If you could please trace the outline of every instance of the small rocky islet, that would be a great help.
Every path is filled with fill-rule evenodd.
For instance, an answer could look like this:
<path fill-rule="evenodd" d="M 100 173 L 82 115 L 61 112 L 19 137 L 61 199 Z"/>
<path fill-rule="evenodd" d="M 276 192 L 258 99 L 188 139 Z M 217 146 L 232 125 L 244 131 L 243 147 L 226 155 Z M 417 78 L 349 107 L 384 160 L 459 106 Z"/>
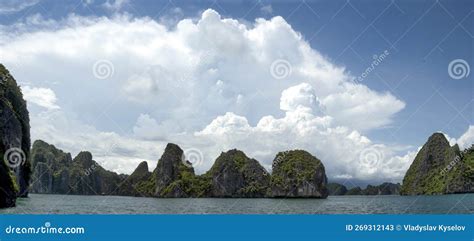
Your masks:
<path fill-rule="evenodd" d="M 436 133 L 431 136 L 421 149 L 405 175 L 402 184 L 384 183 L 377 186 L 368 185 L 364 190 L 359 187 L 350 189 L 339 183 L 328 183 L 323 163 L 309 152 L 302 150 L 291 150 L 278 153 L 273 161 L 272 173 L 267 172 L 258 162 L 239 150 L 230 150 L 219 155 L 210 170 L 201 175 L 196 175 L 191 164 L 183 158 L 183 150 L 177 145 L 169 143 L 154 170 L 150 172 L 147 162 L 141 162 L 131 175 L 119 174 L 106 170 L 94 161 L 91 152 L 81 152 L 74 158 L 69 154 L 41 140 L 35 141 L 31 150 L 29 115 L 26 102 L 17 83 L 6 68 L 0 64 L 0 156 L 5 157 L 10 155 L 14 158 L 0 162 L 0 208 L 14 207 L 17 197 L 27 197 L 29 190 L 33 193 L 90 195 L 115 195 L 172 198 L 197 197 L 242 198 L 325 198 L 329 195 L 426 195 L 460 193 L 474 193 L 474 146 L 463 151 L 456 145 L 452 147 L 442 133 Z"/>

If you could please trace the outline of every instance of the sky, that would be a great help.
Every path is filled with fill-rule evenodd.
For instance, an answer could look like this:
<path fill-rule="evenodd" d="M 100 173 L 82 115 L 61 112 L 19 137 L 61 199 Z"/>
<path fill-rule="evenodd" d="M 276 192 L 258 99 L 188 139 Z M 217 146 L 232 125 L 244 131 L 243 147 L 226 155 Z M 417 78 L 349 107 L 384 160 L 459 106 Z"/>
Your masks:
<path fill-rule="evenodd" d="M 305 149 L 323 161 L 330 181 L 336 181 L 351 185 L 386 181 L 400 182 L 419 149 L 433 132 L 443 132 L 450 142 L 465 148 L 474 143 L 474 81 L 470 68 L 473 62 L 474 3 L 468 0 L 450 1 L 178 1 L 100 0 L 30 0 L 22 1 L 0 0 L 0 60 L 20 83 L 30 111 L 32 138 L 44 140 L 74 155 L 83 149 L 92 152 L 94 159 L 106 168 L 121 173 L 131 173 L 140 161 L 147 160 L 153 169 L 168 142 L 179 144 L 199 174 L 207 171 L 221 152 L 235 148 L 240 149 L 270 170 L 272 161 L 278 152 L 293 149 Z"/>

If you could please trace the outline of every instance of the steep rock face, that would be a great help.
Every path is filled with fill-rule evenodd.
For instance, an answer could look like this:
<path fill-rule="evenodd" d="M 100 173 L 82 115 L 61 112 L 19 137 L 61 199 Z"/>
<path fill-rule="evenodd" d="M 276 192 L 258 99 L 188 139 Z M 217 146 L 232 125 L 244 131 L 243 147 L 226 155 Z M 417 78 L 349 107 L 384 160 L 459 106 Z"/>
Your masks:
<path fill-rule="evenodd" d="M 93 160 L 91 152 L 81 152 L 72 160 L 70 153 L 66 153 L 43 141 L 39 140 L 34 142 L 32 152 L 32 164 L 34 168 L 31 190 L 34 193 L 61 194 L 94 195 L 119 195 L 121 190 L 121 185 L 128 176 L 124 175 L 120 175 L 106 170 Z"/>
<path fill-rule="evenodd" d="M 36 140 L 33 144 L 31 155 L 33 171 L 32 179 L 31 192 L 36 193 L 67 193 L 69 190 L 68 186 L 69 184 L 69 169 L 72 165 L 72 158 L 69 153 L 65 153 L 52 145 L 40 140 Z"/>
<path fill-rule="evenodd" d="M 328 191 L 326 187 L 327 179 L 324 166 L 321 161 L 307 152 L 302 150 L 294 150 L 278 153 L 273 162 L 273 172 L 271 178 L 270 196 L 275 197 L 292 197 L 315 198 L 326 198 L 328 195 Z"/>
<path fill-rule="evenodd" d="M 348 191 L 346 186 L 343 185 L 338 183 L 328 183 L 326 186 L 328 190 L 328 194 L 331 196 L 334 196 L 345 195 L 347 192 Z"/>
<path fill-rule="evenodd" d="M 119 185 L 121 184 L 124 178 L 116 173 L 106 170 L 93 160 L 91 152 L 80 152 L 73 160 L 73 164 L 69 171 L 69 185 L 71 194 L 88 195 L 117 195 Z"/>
<path fill-rule="evenodd" d="M 474 167 L 469 158 L 469 154 L 466 156 L 460 152 L 458 145 L 451 147 L 443 134 L 439 133 L 434 133 L 428 140 L 419 152 L 405 175 L 400 193 L 404 195 L 436 194 L 455 193 L 473 192 L 473 185 L 472 170 Z"/>
<path fill-rule="evenodd" d="M 31 171 L 30 162 L 30 136 L 29 115 L 26 104 L 20 89 L 15 80 L 4 66 L 0 64 L 0 151 L 0 155 L 3 160 L 0 164 L 0 207 L 10 207 L 15 205 L 16 196 L 25 197 L 28 195 L 28 188 Z"/>
<path fill-rule="evenodd" d="M 146 179 L 151 175 L 148 168 L 148 164 L 146 161 L 142 161 L 130 176 L 128 179 L 128 181 L 132 183 L 136 183 Z"/>
<path fill-rule="evenodd" d="M 155 190 L 154 195 L 158 197 L 187 197 L 195 195 L 193 187 L 195 179 L 194 170 L 189 162 L 185 160 L 182 149 L 175 144 L 169 143 L 166 147 L 164 152 L 158 163 L 153 175 L 155 179 Z"/>
<path fill-rule="evenodd" d="M 241 151 L 233 149 L 227 152 L 223 152 L 216 160 L 213 166 L 207 174 L 212 179 L 212 190 L 211 195 L 215 197 L 264 197 L 269 186 L 270 176 L 266 170 L 255 159 L 251 159 L 248 157 Z"/>
<path fill-rule="evenodd" d="M 148 165 L 146 161 L 142 161 L 138 166 L 131 175 L 126 178 L 125 181 L 121 184 L 118 192 L 119 195 L 130 196 L 151 196 L 148 191 L 145 190 L 141 191 L 139 187 L 140 184 L 149 180 L 152 174 L 153 173 L 149 172 Z"/>
<path fill-rule="evenodd" d="M 459 158 L 449 163 L 449 164 L 446 168 L 442 170 L 442 173 L 447 176 L 447 185 L 445 193 L 449 194 L 456 193 L 474 193 L 474 144 L 471 147 L 459 153 Z M 455 146 L 454 148 L 456 149 L 459 147 Z"/>

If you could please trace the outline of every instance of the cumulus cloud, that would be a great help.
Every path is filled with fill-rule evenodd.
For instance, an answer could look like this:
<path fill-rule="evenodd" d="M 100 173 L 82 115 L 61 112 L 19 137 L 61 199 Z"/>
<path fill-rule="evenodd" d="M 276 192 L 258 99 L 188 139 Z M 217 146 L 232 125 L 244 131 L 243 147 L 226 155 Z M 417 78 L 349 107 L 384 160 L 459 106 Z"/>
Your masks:
<path fill-rule="evenodd" d="M 200 172 L 205 171 L 221 151 L 238 147 L 261 161 L 268 168 L 277 151 L 298 148 L 306 149 L 321 159 L 327 167 L 328 175 L 365 179 L 377 177 L 397 179 L 409 165 L 410 157 L 380 143 L 374 143 L 365 135 L 368 131 L 389 125 L 394 115 L 405 107 L 405 103 L 387 92 L 380 92 L 350 81 L 353 77 L 342 67 L 334 64 L 311 46 L 281 17 L 258 19 L 251 25 L 229 18 L 222 18 L 215 10 L 205 10 L 198 20 L 182 19 L 173 28 L 147 17 L 135 18 L 126 14 L 113 17 L 84 17 L 72 15 L 62 20 L 46 20 L 38 16 L 33 23 L 27 21 L 15 24 L 23 31 L 10 31 L 11 27 L 0 27 L 0 54 L 4 63 L 19 80 L 25 79 L 54 91 L 62 102 L 56 107 L 56 97 L 45 98 L 46 93 L 31 94 L 30 101 L 45 108 L 56 109 L 53 113 L 32 113 L 33 138 L 41 138 L 66 148 L 91 150 L 114 170 L 132 170 L 136 163 L 126 164 L 126 160 L 155 160 L 160 156 L 156 152 L 168 142 L 175 142 L 185 148 L 198 148 L 206 155 L 202 166 L 195 168 Z M 115 73 L 107 79 L 96 79 L 93 67 L 98 60 L 108 60 Z M 274 62 L 283 59 L 289 69 L 284 78 L 275 78 Z M 120 146 L 107 149 L 103 144 L 112 141 Z M 117 1 L 106 3 L 123 6 L 127 1 Z"/>
<path fill-rule="evenodd" d="M 326 115 L 319 110 L 324 108 L 318 102 L 313 89 L 309 84 L 303 83 L 284 90 L 281 97 L 280 107 L 285 113 L 284 117 L 280 118 L 269 116 L 262 117 L 256 126 L 250 126 L 246 118 L 232 113 L 228 113 L 215 119 L 201 131 L 195 133 L 196 137 L 206 138 L 215 145 L 215 149 L 228 149 L 236 146 L 262 161 L 267 168 L 271 168 L 271 162 L 277 152 L 292 149 L 306 149 L 324 161 L 327 171 L 335 176 L 361 179 L 378 178 L 383 175 L 385 179 L 398 180 L 410 164 L 412 155 L 397 157 L 392 149 L 382 144 L 372 143 L 367 137 L 362 135 L 357 131 L 344 126 L 338 126 L 335 122 L 333 117 Z"/>
<path fill-rule="evenodd" d="M 36 88 L 27 86 L 23 86 L 22 89 L 23 95 L 25 99 L 28 103 L 32 103 L 39 106 L 47 109 L 48 110 L 52 110 L 59 109 L 59 106 L 56 104 L 57 100 L 55 93 L 50 89 L 48 88 Z"/>
<path fill-rule="evenodd" d="M 474 126 L 472 125 L 470 125 L 468 129 L 457 141 L 461 149 L 465 149 L 471 147 L 474 143 Z"/>

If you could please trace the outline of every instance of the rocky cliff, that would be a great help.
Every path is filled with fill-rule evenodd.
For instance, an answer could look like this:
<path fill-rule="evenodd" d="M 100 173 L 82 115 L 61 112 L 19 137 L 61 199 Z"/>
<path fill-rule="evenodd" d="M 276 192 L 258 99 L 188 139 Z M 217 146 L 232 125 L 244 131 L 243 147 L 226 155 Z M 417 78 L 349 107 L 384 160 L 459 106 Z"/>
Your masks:
<path fill-rule="evenodd" d="M 152 174 L 149 170 L 147 162 L 143 160 L 138 166 L 130 176 L 126 177 L 124 181 L 120 185 L 118 193 L 119 195 L 130 196 L 153 196 L 147 190 L 140 187 L 144 183 L 148 181 L 151 178 Z"/>
<path fill-rule="evenodd" d="M 153 174 L 155 181 L 155 189 L 154 196 L 159 197 L 193 197 L 202 196 L 207 192 L 205 187 L 201 185 L 203 180 L 195 175 L 192 165 L 185 157 L 181 148 L 175 144 L 169 143 L 166 147 L 163 154 L 159 160 L 156 168 Z"/>
<path fill-rule="evenodd" d="M 401 185 L 397 183 L 397 184 L 386 182 L 379 185 L 369 185 L 364 189 L 357 187 L 352 188 L 348 190 L 344 185 L 336 183 L 329 183 L 327 186 L 329 191 L 329 195 L 335 195 L 333 196 L 340 195 L 398 195 L 400 191 Z"/>
<path fill-rule="evenodd" d="M 268 197 L 302 197 L 325 198 L 327 194 L 324 167 L 320 161 L 305 151 L 286 151 L 284 156 L 277 156 L 279 161 L 274 163 L 277 171 L 274 179 L 256 160 L 248 157 L 240 150 L 231 150 L 221 153 L 209 171 L 202 175 L 195 175 L 193 167 L 183 154 L 183 150 L 178 146 L 171 143 L 167 145 L 153 172 L 149 172 L 147 162 L 142 162 L 131 175 L 120 175 L 106 170 L 93 160 L 90 152 L 81 152 L 73 160 L 70 155 L 43 141 L 36 141 L 33 146 L 32 155 L 34 170 L 32 192 L 39 193 L 73 194 L 90 195 L 111 195 L 144 196 L 166 198 L 205 197 L 240 197 L 245 198 Z M 287 187 L 292 187 L 286 192 Z"/>
<path fill-rule="evenodd" d="M 397 183 L 397 184 L 386 182 L 376 186 L 370 185 L 369 185 L 362 191 L 363 195 L 399 195 L 400 191 L 401 185 Z"/>
<path fill-rule="evenodd" d="M 326 198 L 328 195 L 328 191 L 326 187 L 327 179 L 324 166 L 321 161 L 307 152 L 302 150 L 292 150 L 294 151 L 279 152 L 276 156 L 273 162 L 273 174 L 272 172 L 269 195 L 273 197 L 292 197 L 315 198 Z"/>
<path fill-rule="evenodd" d="M 72 158 L 70 154 L 66 153 L 43 141 L 39 140 L 34 142 L 31 154 L 32 158 L 33 173 L 32 177 L 31 192 L 36 193 L 65 193 L 69 192 L 69 171 L 72 164 Z"/>
<path fill-rule="evenodd" d="M 473 147 L 462 152 L 457 145 L 451 146 L 443 134 L 439 133 L 434 133 L 423 146 L 416 156 L 415 159 L 406 173 L 400 193 L 403 195 L 427 195 L 438 194 L 459 193 L 474 192 L 474 164 L 472 151 Z"/>
<path fill-rule="evenodd" d="M 216 197 L 244 197 L 248 198 L 255 197 L 265 197 L 269 185 L 270 179 L 270 175 L 257 161 L 246 156 L 242 151 L 234 149 L 223 153 L 217 158 L 214 164 L 207 174 L 211 178 L 212 186 L 211 196 Z"/>
<path fill-rule="evenodd" d="M 18 196 L 25 197 L 28 195 L 28 188 L 31 171 L 30 162 L 30 136 L 29 115 L 26 104 L 20 89 L 15 80 L 4 66 L 0 64 L 0 132 L 1 136 L 0 143 L 0 158 L 4 159 L 0 163 L 0 208 L 5 207 L 10 207 L 15 205 L 15 201 Z"/>
<path fill-rule="evenodd" d="M 72 160 L 70 153 L 66 153 L 47 143 L 39 140 L 34 142 L 32 150 L 32 163 L 34 170 L 32 179 L 31 192 L 36 193 L 61 194 L 92 195 L 120 195 L 122 191 L 132 195 L 135 194 L 121 188 L 128 175 L 120 175 L 106 170 L 93 160 L 91 152 L 81 152 Z"/>

